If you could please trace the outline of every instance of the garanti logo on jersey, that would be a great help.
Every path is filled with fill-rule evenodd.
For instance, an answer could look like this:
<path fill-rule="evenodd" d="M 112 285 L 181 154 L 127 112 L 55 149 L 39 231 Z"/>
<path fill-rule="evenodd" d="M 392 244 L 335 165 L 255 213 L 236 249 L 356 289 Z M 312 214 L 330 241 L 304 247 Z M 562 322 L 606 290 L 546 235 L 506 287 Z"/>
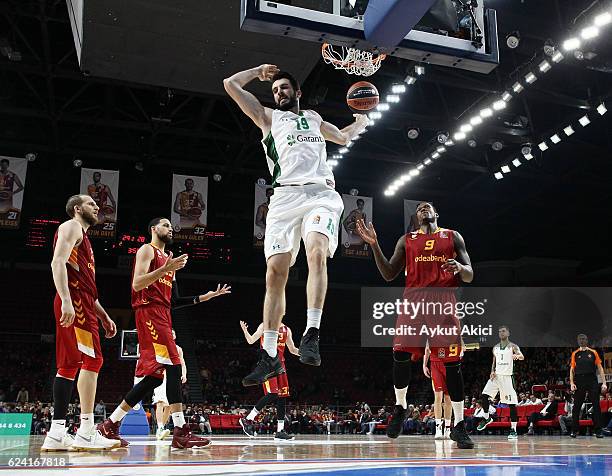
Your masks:
<path fill-rule="evenodd" d="M 289 146 L 292 146 L 296 144 L 296 140 L 295 136 L 292 135 L 294 134 L 291 134 L 287 135 L 287 142 Z"/>

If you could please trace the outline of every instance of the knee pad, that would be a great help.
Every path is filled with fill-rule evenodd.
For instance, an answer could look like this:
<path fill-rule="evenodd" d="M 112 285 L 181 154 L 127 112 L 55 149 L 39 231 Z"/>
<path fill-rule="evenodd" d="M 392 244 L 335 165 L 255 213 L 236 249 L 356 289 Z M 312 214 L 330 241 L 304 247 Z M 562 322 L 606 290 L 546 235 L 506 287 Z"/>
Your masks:
<path fill-rule="evenodd" d="M 461 362 L 452 362 L 450 363 L 445 363 L 447 388 L 452 402 L 464 401 L 464 383 L 461 368 Z"/>
<path fill-rule="evenodd" d="M 168 402 L 170 405 L 178 403 L 182 403 L 181 386 L 181 365 L 170 365 L 166 367 L 166 391 Z"/>
<path fill-rule="evenodd" d="M 94 358 L 83 354 L 83 362 L 80 369 L 86 370 L 97 373 L 99 373 L 101 368 L 103 364 L 103 358 L 101 355 Z"/>
<path fill-rule="evenodd" d="M 56 375 L 69 380 L 74 380 L 80 368 L 76 367 L 67 368 L 61 367 L 63 368 L 58 368 L 57 373 Z"/>
<path fill-rule="evenodd" d="M 126 395 L 124 399 L 130 407 L 134 407 L 137 403 L 141 401 L 147 393 L 152 392 L 156 388 L 163 383 L 163 380 L 149 375 L 150 376 L 146 376 L 131 389 Z"/>
<path fill-rule="evenodd" d="M 399 389 L 408 387 L 411 379 L 411 353 L 407 352 L 393 352 L 393 382 L 395 387 Z"/>

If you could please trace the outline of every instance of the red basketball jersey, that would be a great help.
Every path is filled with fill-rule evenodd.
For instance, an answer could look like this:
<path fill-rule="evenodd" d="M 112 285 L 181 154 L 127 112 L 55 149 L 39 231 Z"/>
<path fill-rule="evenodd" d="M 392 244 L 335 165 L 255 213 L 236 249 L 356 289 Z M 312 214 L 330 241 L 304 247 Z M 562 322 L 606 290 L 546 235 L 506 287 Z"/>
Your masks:
<path fill-rule="evenodd" d="M 441 347 L 431 347 L 431 353 L 430 358 L 432 362 L 436 361 L 443 362 L 453 362 L 461 360 L 461 344 L 452 344 L 452 345 Z"/>
<path fill-rule="evenodd" d="M 278 335 L 277 348 L 278 356 L 280 360 L 284 367 L 285 360 L 284 355 L 287 339 L 288 331 L 287 332 L 288 327 L 283 324 L 281 324 L 278 331 Z M 260 339 L 260 347 L 263 348 L 263 335 Z"/>
<path fill-rule="evenodd" d="M 170 271 L 156 281 L 140 291 L 135 291 L 132 287 L 132 308 L 135 309 L 148 304 L 155 304 L 165 306 L 170 308 L 171 304 L 171 300 L 174 272 Z M 142 246 L 152 246 L 154 253 L 154 257 L 150 264 L 148 272 L 149 273 L 163 266 L 167 262 L 168 254 L 153 245 L 153 244 L 149 243 Z M 136 257 L 134 260 L 134 268 L 136 261 Z"/>
<path fill-rule="evenodd" d="M 97 300 L 98 296 L 95 278 L 95 263 L 93 251 L 90 241 L 85 230 L 82 230 L 82 239 L 81 243 L 73 248 L 67 264 L 66 263 L 69 288 L 76 289 L 89 294 Z M 55 249 L 58 236 L 58 231 L 56 231 L 53 243 L 53 249 Z"/>
<path fill-rule="evenodd" d="M 406 288 L 447 287 L 456 287 L 459 283 L 457 276 L 452 273 L 443 271 L 440 267 L 450 259 L 454 259 L 456 255 L 454 244 L 454 231 L 446 229 L 439 228 L 432 233 L 427 234 L 420 231 L 410 232 L 405 235 L 406 243 Z"/>

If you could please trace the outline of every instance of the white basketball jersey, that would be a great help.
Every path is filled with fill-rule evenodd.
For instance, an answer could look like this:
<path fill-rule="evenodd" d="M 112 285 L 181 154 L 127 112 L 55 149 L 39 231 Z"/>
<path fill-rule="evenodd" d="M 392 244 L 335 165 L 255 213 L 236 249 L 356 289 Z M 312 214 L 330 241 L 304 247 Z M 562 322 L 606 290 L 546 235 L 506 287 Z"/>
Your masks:
<path fill-rule="evenodd" d="M 513 375 L 513 350 L 514 344 L 508 343 L 507 347 L 501 348 L 500 344 L 498 344 L 494 347 L 493 351 L 496 361 L 495 373 L 498 375 L 504 375 L 509 376 Z"/>
<path fill-rule="evenodd" d="M 309 183 L 318 183 L 334 188 L 335 184 L 333 173 L 327 164 L 326 145 L 320 130 L 322 119 L 315 111 L 304 110 L 297 114 L 290 111 L 273 110 L 270 134 L 262 140 L 272 180 L 272 186 L 285 185 L 303 185 Z"/>

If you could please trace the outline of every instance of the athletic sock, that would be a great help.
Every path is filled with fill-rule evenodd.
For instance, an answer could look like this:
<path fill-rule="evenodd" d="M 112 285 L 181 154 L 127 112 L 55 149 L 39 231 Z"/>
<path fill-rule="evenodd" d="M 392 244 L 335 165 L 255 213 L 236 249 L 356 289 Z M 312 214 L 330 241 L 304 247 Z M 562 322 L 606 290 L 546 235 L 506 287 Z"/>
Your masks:
<path fill-rule="evenodd" d="M 271 330 L 263 331 L 263 349 L 267 352 L 270 357 L 275 358 L 277 355 L 278 335 L 278 331 Z"/>
<path fill-rule="evenodd" d="M 254 421 L 254 420 L 260 412 L 255 408 L 253 408 L 246 418 L 247 420 Z"/>
<path fill-rule="evenodd" d="M 278 420 L 277 423 L 277 432 L 280 432 L 284 430 L 284 426 L 285 422 L 284 420 Z"/>
<path fill-rule="evenodd" d="M 319 329 L 321 320 L 322 313 L 322 309 L 311 308 L 313 309 L 307 309 L 307 321 L 306 328 L 303 335 L 305 335 L 308 330 L 312 327 Z"/>
<path fill-rule="evenodd" d="M 172 418 L 174 427 L 182 428 L 185 424 L 186 424 L 184 415 L 182 411 L 172 413 Z"/>
<path fill-rule="evenodd" d="M 463 400 L 458 402 L 452 402 L 451 401 L 453 410 L 454 418 L 454 422 L 455 426 L 464 419 L 464 404 Z"/>
<path fill-rule="evenodd" d="M 445 428 L 451 428 L 451 419 L 445 419 Z"/>
<path fill-rule="evenodd" d="M 55 437 L 62 437 L 65 435 L 66 431 L 66 421 L 64 420 L 52 420 L 51 427 L 49 431 L 49 434 Z"/>
<path fill-rule="evenodd" d="M 114 423 L 116 423 L 120 421 L 124 418 L 127 413 L 128 412 L 124 410 L 119 406 L 117 406 L 117 407 L 113 412 L 110 417 L 110 420 Z"/>
<path fill-rule="evenodd" d="M 78 431 L 82 433 L 87 434 L 91 432 L 93 430 L 94 426 L 94 416 L 93 412 L 88 414 L 81 414 L 80 419 L 80 425 Z"/>
<path fill-rule="evenodd" d="M 436 431 L 441 427 L 443 420 L 441 419 L 435 419 Z"/>
<path fill-rule="evenodd" d="M 407 409 L 407 403 L 406 396 L 408 387 L 400 388 L 398 388 L 394 387 L 396 398 L 396 405 L 400 405 L 405 409 Z"/>
<path fill-rule="evenodd" d="M 516 431 L 517 426 L 517 422 L 511 422 L 511 427 L 513 431 Z"/>

